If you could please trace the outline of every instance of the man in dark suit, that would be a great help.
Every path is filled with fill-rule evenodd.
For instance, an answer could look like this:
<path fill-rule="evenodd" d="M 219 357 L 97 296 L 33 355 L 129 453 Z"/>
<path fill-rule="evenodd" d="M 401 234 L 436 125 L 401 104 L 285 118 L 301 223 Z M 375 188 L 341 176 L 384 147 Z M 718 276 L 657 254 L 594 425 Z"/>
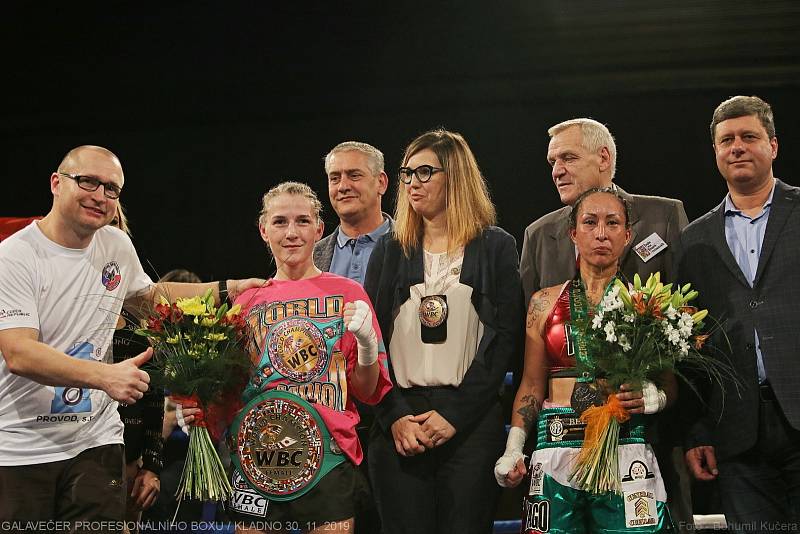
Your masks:
<path fill-rule="evenodd" d="M 324 158 L 330 202 L 341 222 L 332 233 L 317 242 L 313 253 L 314 263 L 319 269 L 341 275 L 363 284 L 370 256 L 378 239 L 392 229 L 393 222 L 390 216 L 381 211 L 381 202 L 388 185 L 388 178 L 384 170 L 384 157 L 381 151 L 371 145 L 361 142 L 349 141 L 338 144 Z M 369 428 L 374 420 L 373 408 L 356 401 L 361 420 L 356 429 L 364 451 L 364 458 L 359 468 L 364 476 L 364 488 L 359 493 L 355 519 L 356 533 L 371 533 L 380 531 L 380 521 L 367 480 L 368 474 L 367 465 Z"/>
<path fill-rule="evenodd" d="M 669 198 L 629 194 L 613 184 L 616 167 L 616 146 L 612 135 L 606 126 L 592 119 L 578 118 L 559 123 L 547 130 L 551 138 L 546 158 L 552 167 L 552 178 L 564 207 L 545 215 L 528 226 L 524 235 L 520 271 L 526 303 L 538 289 L 559 284 L 576 276 L 576 249 L 569 236 L 569 216 L 574 202 L 586 190 L 597 187 L 615 187 L 629 204 L 631 213 L 631 240 L 620 258 L 620 270 L 630 281 L 637 272 L 645 281 L 651 273 L 660 272 L 664 282 L 673 281 L 673 249 L 681 230 L 688 222 L 681 200 Z M 659 415 L 659 430 L 653 425 L 650 437 L 657 455 L 668 494 L 668 503 L 672 516 L 685 533 L 692 520 L 689 476 L 684 465 L 677 435 L 671 435 L 666 431 L 671 425 L 671 411 Z"/>
<path fill-rule="evenodd" d="M 381 211 L 381 201 L 388 185 L 388 178 L 384 170 L 384 157 L 381 151 L 366 143 L 350 141 L 338 144 L 325 157 L 325 168 L 328 179 L 328 188 L 331 205 L 339 217 L 341 223 L 333 232 L 319 241 L 314 247 L 314 263 L 319 269 L 344 276 L 363 284 L 369 257 L 378 239 L 392 228 L 392 218 Z"/>
<path fill-rule="evenodd" d="M 800 382 L 798 302 L 800 298 L 800 254 L 800 190 L 773 177 L 772 162 L 777 157 L 778 146 L 771 107 L 758 97 L 736 96 L 720 104 L 712 115 L 711 132 L 718 169 L 726 181 L 729 193 L 718 206 L 685 228 L 680 237 L 678 268 L 682 280 L 691 281 L 700 294 L 700 304 L 721 322 L 714 344 L 729 354 L 740 383 L 738 389 L 732 381 L 709 388 L 706 409 L 688 433 L 686 459 L 690 470 L 700 481 L 717 479 L 723 508 L 731 530 L 753 532 L 800 529 Z"/>

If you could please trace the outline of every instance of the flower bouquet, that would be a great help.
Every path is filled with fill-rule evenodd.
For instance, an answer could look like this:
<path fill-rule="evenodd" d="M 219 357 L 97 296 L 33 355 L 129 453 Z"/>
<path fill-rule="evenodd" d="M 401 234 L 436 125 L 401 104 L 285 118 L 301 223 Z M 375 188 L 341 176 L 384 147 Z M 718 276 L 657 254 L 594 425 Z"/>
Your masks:
<path fill-rule="evenodd" d="M 135 332 L 149 339 L 156 352 L 150 366 L 152 384 L 167 390 L 175 396 L 189 397 L 203 407 L 206 419 L 190 428 L 190 440 L 186 459 L 176 494 L 179 504 L 184 497 L 202 500 L 226 500 L 233 492 L 208 430 L 208 425 L 213 425 L 213 410 L 208 409 L 224 395 L 241 387 L 251 362 L 241 348 L 245 323 L 238 305 L 229 309 L 226 303 L 217 308 L 210 290 L 204 296 L 178 300 L 174 305 L 162 297 L 149 316 Z"/>
<path fill-rule="evenodd" d="M 583 444 L 572 473 L 572 478 L 580 488 L 592 493 L 621 492 L 618 460 L 619 426 L 630 417 L 615 395 L 622 383 L 640 387 L 645 380 L 652 380 L 666 370 L 681 376 L 681 369 L 698 368 L 710 374 L 715 380 L 720 381 L 724 373 L 729 372 L 724 364 L 699 352 L 709 335 L 705 333 L 703 321 L 708 314 L 707 310 L 699 310 L 688 304 L 699 295 L 687 284 L 672 291 L 672 284 L 662 285 L 659 273 L 654 273 L 643 286 L 639 276 L 635 274 L 633 284 L 628 287 L 618 278 L 609 286 L 595 312 L 577 325 L 584 335 L 587 351 L 591 356 L 591 368 L 581 368 L 580 360 L 578 370 L 605 380 L 607 397 L 601 406 L 591 406 L 582 413 L 581 420 L 587 423 Z"/>

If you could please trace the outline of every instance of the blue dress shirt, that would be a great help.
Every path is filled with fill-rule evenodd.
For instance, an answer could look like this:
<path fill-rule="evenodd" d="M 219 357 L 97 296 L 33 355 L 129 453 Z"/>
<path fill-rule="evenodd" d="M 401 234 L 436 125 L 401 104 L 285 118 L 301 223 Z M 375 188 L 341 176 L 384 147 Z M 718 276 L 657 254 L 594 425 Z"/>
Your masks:
<path fill-rule="evenodd" d="M 371 232 L 354 238 L 345 234 L 340 226 L 329 271 L 356 281 L 363 285 L 370 256 L 378 239 L 391 229 L 391 221 L 384 217 L 384 222 L 377 228 Z"/>
<path fill-rule="evenodd" d="M 725 197 L 725 234 L 728 245 L 745 278 L 752 287 L 755 277 L 760 257 L 761 249 L 764 238 L 775 188 L 773 179 L 773 186 L 769 196 L 759 213 L 753 217 L 746 215 L 733 204 L 730 194 Z M 755 347 L 757 362 L 759 382 L 764 383 L 767 379 L 757 331 L 755 331 Z"/>

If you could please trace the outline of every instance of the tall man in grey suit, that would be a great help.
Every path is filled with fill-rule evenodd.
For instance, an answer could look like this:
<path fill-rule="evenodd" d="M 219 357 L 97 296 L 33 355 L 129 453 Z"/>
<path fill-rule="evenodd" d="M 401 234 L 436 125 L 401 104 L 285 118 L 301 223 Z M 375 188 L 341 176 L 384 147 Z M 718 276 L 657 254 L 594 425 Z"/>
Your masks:
<path fill-rule="evenodd" d="M 338 144 L 324 158 L 330 202 L 341 222 L 333 232 L 319 241 L 315 246 L 313 255 L 315 264 L 319 269 L 341 275 L 363 284 L 370 256 L 378 239 L 391 230 L 393 222 L 390 216 L 381 211 L 381 202 L 388 185 L 388 178 L 384 170 L 384 157 L 381 151 L 371 145 L 361 142 L 349 141 Z M 355 521 L 357 533 L 380 532 L 380 521 L 367 481 L 367 448 L 369 428 L 374 418 L 372 408 L 356 401 L 361 419 L 356 429 L 364 450 L 364 457 L 360 469 L 364 476 L 364 487 L 356 508 Z"/>
<path fill-rule="evenodd" d="M 718 168 L 727 183 L 729 193 L 718 206 L 685 228 L 680 237 L 678 270 L 682 280 L 691 281 L 700 294 L 700 304 L 723 324 L 713 339 L 718 347 L 729 353 L 741 384 L 738 392 L 733 382 L 709 388 L 705 412 L 688 432 L 686 459 L 690 470 L 700 481 L 717 479 L 723 508 L 730 530 L 752 532 L 800 529 L 800 344 L 798 310 L 800 299 L 800 189 L 774 178 L 772 164 L 779 151 L 771 107 L 758 97 L 736 96 L 719 104 L 712 117 L 711 134 Z"/>
<path fill-rule="evenodd" d="M 574 201 L 586 190 L 597 187 L 615 187 L 627 201 L 631 212 L 631 239 L 620 259 L 620 272 L 631 281 L 636 272 L 645 280 L 650 274 L 659 271 L 664 282 L 673 280 L 673 249 L 681 230 L 688 222 L 681 200 L 669 198 L 629 194 L 617 186 L 612 185 L 616 169 L 616 146 L 612 135 L 606 126 L 592 119 L 578 118 L 559 123 L 549 129 L 550 141 L 546 158 L 552 167 L 552 178 L 564 207 L 545 215 L 528 226 L 524 235 L 520 270 L 526 302 L 530 300 L 531 295 L 543 287 L 557 285 L 576 276 L 576 249 L 569 236 L 569 217 Z M 665 482 L 670 510 L 674 519 L 685 532 L 692 521 L 689 478 L 678 448 L 679 435 L 668 435 L 670 412 L 659 415 L 659 435 L 651 435 Z"/>
<path fill-rule="evenodd" d="M 605 125 L 591 119 L 579 118 L 560 123 L 547 130 L 551 138 L 546 158 L 552 167 L 552 178 L 564 207 L 541 217 L 527 227 L 524 236 L 520 269 L 526 302 L 539 289 L 559 284 L 576 275 L 576 249 L 569 237 L 568 219 L 574 202 L 580 194 L 593 187 L 612 187 L 616 169 L 616 146 L 612 135 Z M 662 280 L 669 281 L 673 278 L 673 244 L 688 221 L 681 201 L 669 198 L 629 194 L 616 186 L 631 208 L 631 241 L 621 257 L 620 271 L 631 280 L 636 272 L 645 279 L 651 273 L 660 271 Z"/>

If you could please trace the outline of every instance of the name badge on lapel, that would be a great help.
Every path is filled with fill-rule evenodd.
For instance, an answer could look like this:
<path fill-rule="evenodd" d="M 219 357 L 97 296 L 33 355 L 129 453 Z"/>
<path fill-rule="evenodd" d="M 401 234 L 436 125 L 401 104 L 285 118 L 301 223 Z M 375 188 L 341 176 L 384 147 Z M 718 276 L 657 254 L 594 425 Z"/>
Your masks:
<path fill-rule="evenodd" d="M 634 250 L 639 257 L 646 263 L 647 262 L 659 253 L 668 247 L 665 241 L 654 231 L 652 234 L 634 246 Z"/>

